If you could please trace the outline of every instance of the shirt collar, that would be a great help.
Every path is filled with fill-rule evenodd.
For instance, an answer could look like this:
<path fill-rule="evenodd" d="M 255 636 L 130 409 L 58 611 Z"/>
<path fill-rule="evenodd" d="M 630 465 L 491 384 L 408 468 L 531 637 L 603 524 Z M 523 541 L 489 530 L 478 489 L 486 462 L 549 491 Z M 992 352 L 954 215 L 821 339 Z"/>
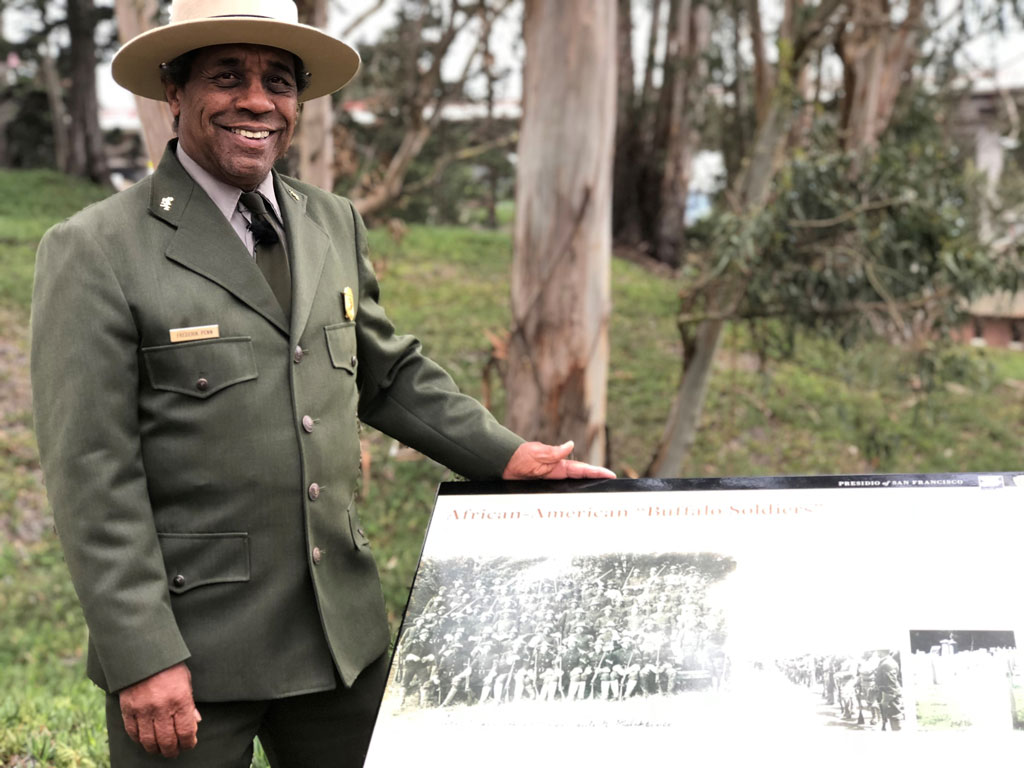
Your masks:
<path fill-rule="evenodd" d="M 230 220 L 238 208 L 241 190 L 214 177 L 187 154 L 179 141 L 176 148 L 176 155 L 184 169 L 207 194 L 226 219 Z M 269 173 L 256 188 L 268 201 L 279 222 L 283 220 L 274 188 L 273 175 Z"/>

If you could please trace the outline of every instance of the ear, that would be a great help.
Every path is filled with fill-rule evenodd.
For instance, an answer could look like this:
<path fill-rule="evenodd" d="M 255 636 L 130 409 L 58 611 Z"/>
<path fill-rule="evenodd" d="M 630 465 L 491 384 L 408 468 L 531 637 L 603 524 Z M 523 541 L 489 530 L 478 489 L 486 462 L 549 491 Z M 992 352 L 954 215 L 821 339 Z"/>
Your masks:
<path fill-rule="evenodd" d="M 180 104 L 182 88 L 170 82 L 164 82 L 165 97 L 167 102 L 171 109 L 172 115 L 175 119 L 179 118 L 180 112 Z"/>

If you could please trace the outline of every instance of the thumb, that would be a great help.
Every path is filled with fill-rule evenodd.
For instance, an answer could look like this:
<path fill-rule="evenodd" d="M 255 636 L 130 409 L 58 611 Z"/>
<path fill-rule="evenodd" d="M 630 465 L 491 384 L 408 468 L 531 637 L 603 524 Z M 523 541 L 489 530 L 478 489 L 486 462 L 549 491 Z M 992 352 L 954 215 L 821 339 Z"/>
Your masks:
<path fill-rule="evenodd" d="M 574 449 L 574 441 L 570 440 L 558 446 L 547 446 L 548 450 L 548 454 L 551 462 L 557 462 L 568 458 L 572 453 Z"/>

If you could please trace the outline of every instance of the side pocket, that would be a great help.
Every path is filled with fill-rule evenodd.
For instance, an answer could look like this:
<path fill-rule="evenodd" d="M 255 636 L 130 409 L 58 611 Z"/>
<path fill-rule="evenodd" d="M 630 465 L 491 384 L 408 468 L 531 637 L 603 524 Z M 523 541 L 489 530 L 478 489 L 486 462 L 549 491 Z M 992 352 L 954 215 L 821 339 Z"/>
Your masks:
<path fill-rule="evenodd" d="M 163 555 L 170 593 L 181 594 L 198 587 L 212 584 L 246 582 L 250 579 L 250 559 L 248 534 L 244 532 L 224 533 L 157 533 Z"/>

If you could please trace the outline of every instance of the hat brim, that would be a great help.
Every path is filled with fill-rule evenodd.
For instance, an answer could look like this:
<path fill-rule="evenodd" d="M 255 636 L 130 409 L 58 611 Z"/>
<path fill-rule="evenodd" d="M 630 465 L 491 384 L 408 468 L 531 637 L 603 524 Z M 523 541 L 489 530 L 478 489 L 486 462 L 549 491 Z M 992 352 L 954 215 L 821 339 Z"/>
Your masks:
<path fill-rule="evenodd" d="M 135 37 L 119 49 L 112 62 L 112 74 L 116 82 L 134 94 L 157 100 L 165 100 L 164 86 L 161 80 L 160 66 L 189 51 L 210 46 L 230 44 L 246 44 L 263 45 L 288 51 L 300 57 L 310 76 L 309 86 L 299 96 L 300 102 L 335 92 L 349 82 L 359 69 L 360 57 L 354 48 L 314 27 L 262 18 L 218 17 L 177 23 L 155 28 Z"/>

